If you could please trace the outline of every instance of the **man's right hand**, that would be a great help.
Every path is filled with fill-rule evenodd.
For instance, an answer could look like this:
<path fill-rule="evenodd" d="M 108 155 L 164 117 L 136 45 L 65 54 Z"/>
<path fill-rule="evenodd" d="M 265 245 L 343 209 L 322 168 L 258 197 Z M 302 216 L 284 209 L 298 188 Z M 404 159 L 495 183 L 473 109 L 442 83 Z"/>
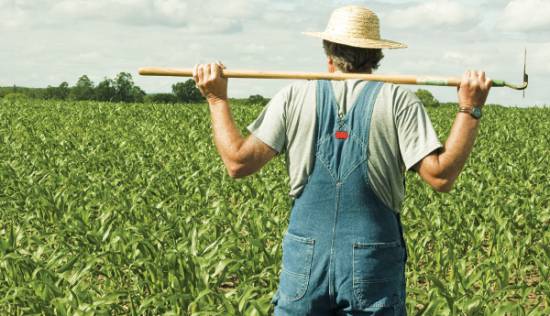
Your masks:
<path fill-rule="evenodd" d="M 492 86 L 492 80 L 486 77 L 485 72 L 481 71 L 466 71 L 463 76 L 460 86 L 458 89 L 459 106 L 464 107 L 481 107 L 485 104 L 489 91 Z"/>
<path fill-rule="evenodd" d="M 220 102 L 227 102 L 227 91 L 228 79 L 223 76 L 223 69 L 226 67 L 220 62 L 215 63 L 195 65 L 193 69 L 193 79 L 195 80 L 197 88 L 206 99 L 210 105 Z"/>

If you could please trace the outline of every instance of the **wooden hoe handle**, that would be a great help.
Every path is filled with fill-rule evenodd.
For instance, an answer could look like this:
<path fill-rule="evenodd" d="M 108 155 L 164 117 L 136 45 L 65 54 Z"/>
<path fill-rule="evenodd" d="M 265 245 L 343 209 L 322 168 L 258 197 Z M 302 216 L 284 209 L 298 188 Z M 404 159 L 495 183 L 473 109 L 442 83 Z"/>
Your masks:
<path fill-rule="evenodd" d="M 353 73 L 333 73 L 311 72 L 289 72 L 267 71 L 231 70 L 223 69 L 223 76 L 229 78 L 244 78 L 267 79 L 291 79 L 314 80 L 337 80 L 356 79 L 386 82 L 398 84 L 419 85 L 446 86 L 452 86 L 456 87 L 460 85 L 461 79 L 454 77 L 445 78 L 443 77 L 426 77 L 406 75 L 361 74 Z M 145 67 L 139 69 L 139 74 L 147 76 L 167 76 L 192 77 L 192 69 L 161 68 L 153 67 Z M 493 80 L 493 87 L 499 87 L 508 86 L 508 87 L 521 90 L 527 88 L 527 82 L 520 86 L 511 85 L 501 80 Z"/>

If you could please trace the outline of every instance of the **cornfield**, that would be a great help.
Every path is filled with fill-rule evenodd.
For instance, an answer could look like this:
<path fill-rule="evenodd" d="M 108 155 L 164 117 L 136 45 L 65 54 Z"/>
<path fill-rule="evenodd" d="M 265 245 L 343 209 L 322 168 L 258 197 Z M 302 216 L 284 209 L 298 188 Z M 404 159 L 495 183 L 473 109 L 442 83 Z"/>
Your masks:
<path fill-rule="evenodd" d="M 237 181 L 228 177 L 213 145 L 208 110 L 205 105 L 165 105 L 56 102 L 25 100 L 0 101 L 0 315 L 268 315 L 272 313 L 270 301 L 277 287 L 281 258 L 281 242 L 289 217 L 290 201 L 287 195 L 287 177 L 283 159 L 279 156 L 255 176 Z M 451 194 L 437 194 L 412 173 L 407 175 L 407 197 L 402 216 L 409 255 L 407 270 L 408 311 L 410 315 L 550 315 L 550 180 L 550 108 L 523 109 L 488 106 L 485 110 L 481 131 L 473 153 Z M 450 106 L 429 109 L 434 124 L 444 141 L 457 109 Z M 238 124 L 244 128 L 261 110 L 260 106 L 234 104 L 233 112 Z"/>

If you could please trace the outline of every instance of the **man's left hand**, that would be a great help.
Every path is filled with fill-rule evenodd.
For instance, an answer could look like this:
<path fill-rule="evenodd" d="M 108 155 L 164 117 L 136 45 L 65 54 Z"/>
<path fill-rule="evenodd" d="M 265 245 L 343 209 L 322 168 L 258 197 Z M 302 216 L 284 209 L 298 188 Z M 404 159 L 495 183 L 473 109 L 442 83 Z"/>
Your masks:
<path fill-rule="evenodd" d="M 226 102 L 227 100 L 227 88 L 228 82 L 227 78 L 223 77 L 223 69 L 226 67 L 220 62 L 216 63 L 195 65 L 193 69 L 193 79 L 195 80 L 197 88 L 198 88 L 203 96 L 207 99 L 208 103 L 212 105 L 221 101 Z"/>

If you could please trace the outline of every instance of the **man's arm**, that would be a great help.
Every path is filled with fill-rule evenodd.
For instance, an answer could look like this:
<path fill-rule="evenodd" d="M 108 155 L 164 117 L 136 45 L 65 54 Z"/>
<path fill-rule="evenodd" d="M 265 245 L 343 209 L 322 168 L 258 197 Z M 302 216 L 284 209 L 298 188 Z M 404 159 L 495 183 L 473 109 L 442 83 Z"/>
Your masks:
<path fill-rule="evenodd" d="M 214 142 L 230 176 L 236 178 L 244 177 L 257 171 L 262 167 L 278 153 L 275 150 L 265 144 L 253 135 L 249 135 L 246 139 L 242 137 L 232 117 L 227 96 L 227 78 L 221 77 L 223 64 L 217 63 L 216 64 L 198 65 L 194 66 L 193 76 L 198 88 L 208 101 L 210 110 L 214 135 Z"/>
<path fill-rule="evenodd" d="M 424 158 L 412 168 L 423 178 L 423 180 L 439 192 L 450 192 L 454 182 L 462 170 L 472 150 L 479 127 L 479 120 L 466 113 L 459 112 L 457 115 L 448 138 L 443 149 L 433 152 Z M 464 74 L 458 93 L 459 95 L 459 105 L 462 107 L 472 107 L 476 106 L 480 107 L 484 105 L 493 81 L 485 77 L 485 72 L 469 71 Z"/>

